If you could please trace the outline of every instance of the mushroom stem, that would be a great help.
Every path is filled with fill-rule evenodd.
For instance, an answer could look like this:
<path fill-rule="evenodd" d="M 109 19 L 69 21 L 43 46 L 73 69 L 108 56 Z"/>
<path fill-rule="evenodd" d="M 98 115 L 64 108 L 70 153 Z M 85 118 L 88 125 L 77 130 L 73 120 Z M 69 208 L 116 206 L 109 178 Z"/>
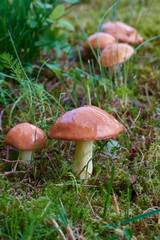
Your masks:
<path fill-rule="evenodd" d="M 92 157 L 92 151 L 93 141 L 77 141 L 76 145 L 75 154 L 75 163 L 73 167 L 73 172 L 74 172 L 78 175 L 80 179 L 90 178 L 90 177 L 92 173 L 93 168 L 92 164 L 92 160 L 90 160 Z"/>
<path fill-rule="evenodd" d="M 20 150 L 19 153 L 18 161 L 19 160 L 23 161 L 23 165 L 24 164 L 28 166 L 30 165 L 32 157 L 32 152 L 34 151 L 24 151 Z"/>

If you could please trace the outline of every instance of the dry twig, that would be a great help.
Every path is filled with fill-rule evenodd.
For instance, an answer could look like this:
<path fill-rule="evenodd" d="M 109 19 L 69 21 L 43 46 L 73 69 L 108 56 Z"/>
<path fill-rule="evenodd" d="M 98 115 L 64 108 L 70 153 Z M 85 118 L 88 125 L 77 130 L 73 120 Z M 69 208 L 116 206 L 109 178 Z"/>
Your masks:
<path fill-rule="evenodd" d="M 117 213 L 120 214 L 120 212 L 118 204 L 117 199 L 114 193 L 113 195 L 113 199 L 115 207 Z"/>
<path fill-rule="evenodd" d="M 68 224 L 67 226 L 67 232 L 69 236 L 69 240 L 76 240 L 76 239 L 70 226 Z"/>
<path fill-rule="evenodd" d="M 58 224 L 55 220 L 56 219 L 51 219 L 51 221 L 47 221 L 50 223 L 57 229 L 61 236 L 63 240 L 67 240 L 67 239 L 64 234 L 62 230 L 60 228 Z"/>

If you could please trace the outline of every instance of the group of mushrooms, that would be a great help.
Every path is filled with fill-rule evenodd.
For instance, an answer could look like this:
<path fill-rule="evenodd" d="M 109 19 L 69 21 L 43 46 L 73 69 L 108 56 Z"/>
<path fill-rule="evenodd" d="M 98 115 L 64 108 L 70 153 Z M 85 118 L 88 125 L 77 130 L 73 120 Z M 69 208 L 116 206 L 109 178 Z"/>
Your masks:
<path fill-rule="evenodd" d="M 86 105 L 81 107 L 71 110 L 65 113 L 54 122 L 49 130 L 48 137 L 52 139 L 56 139 L 70 141 L 76 141 L 75 157 L 75 161 L 73 163 L 73 172 L 81 179 L 86 179 L 91 177 L 93 169 L 92 162 L 92 155 L 93 141 L 98 140 L 105 139 L 116 135 L 123 131 L 124 127 L 111 115 L 105 111 L 95 106 Z M 9 145 L 19 150 L 19 155 L 18 160 L 23 162 L 23 164 L 30 165 L 32 157 L 32 152 L 38 150 L 45 148 L 47 145 L 47 137 L 43 130 L 36 126 L 26 122 L 27 123 L 21 123 L 12 128 L 7 134 L 5 138 L 5 144 Z"/>
<path fill-rule="evenodd" d="M 118 66 L 116 65 L 121 64 L 130 58 L 130 57 L 134 52 L 134 48 L 128 44 L 139 44 L 143 42 L 143 40 L 142 36 L 138 33 L 136 29 L 122 22 L 118 21 L 114 22 L 108 22 L 102 25 L 101 28 L 102 32 L 98 32 L 88 37 L 85 46 L 87 50 L 93 49 L 95 51 L 99 50 L 102 51 L 99 58 L 100 64 L 106 67 L 107 68 L 111 68 L 114 66 Z"/>
<path fill-rule="evenodd" d="M 116 135 L 123 131 L 124 127 L 111 115 L 105 111 L 95 106 L 85 105 L 85 106 L 74 109 L 65 113 L 54 122 L 49 131 L 48 138 L 71 141 L 76 141 L 75 158 L 73 165 L 73 172 L 81 179 L 85 179 L 91 177 L 93 169 L 92 162 L 92 155 L 93 141 L 98 140 L 105 139 Z M 112 67 L 122 63 L 127 60 L 134 53 L 134 48 L 126 43 L 135 44 L 143 43 L 143 39 L 137 31 L 137 30 L 129 26 L 122 22 L 116 21 L 118 22 L 109 22 L 102 25 L 103 32 L 96 33 L 90 36 L 86 42 L 86 48 L 96 50 L 99 48 L 102 52 L 100 58 L 100 63 L 106 67 Z M 23 162 L 24 164 L 29 165 L 32 158 L 32 152 L 38 150 L 45 148 L 47 145 L 47 137 L 43 130 L 36 126 L 29 123 L 21 123 L 12 128 L 7 134 L 5 139 L 5 143 L 19 150 L 19 155 L 18 160 Z"/>

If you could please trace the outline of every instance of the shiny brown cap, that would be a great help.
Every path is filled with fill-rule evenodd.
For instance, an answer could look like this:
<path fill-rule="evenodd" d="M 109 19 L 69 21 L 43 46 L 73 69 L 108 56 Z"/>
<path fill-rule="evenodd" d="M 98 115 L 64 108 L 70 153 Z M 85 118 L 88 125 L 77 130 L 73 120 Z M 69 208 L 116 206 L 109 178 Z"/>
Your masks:
<path fill-rule="evenodd" d="M 21 123 L 12 128 L 7 134 L 5 138 L 5 144 L 9 145 L 17 149 L 24 151 L 32 151 L 35 149 L 37 150 L 42 149 L 47 146 L 47 137 L 45 133 L 41 129 L 36 126 L 29 123 Z"/>
<path fill-rule="evenodd" d="M 102 52 L 102 54 L 100 58 L 99 57 L 101 65 L 105 64 L 105 67 L 112 67 L 117 65 L 120 64 L 124 63 L 134 52 L 134 48 L 131 46 L 127 44 L 119 43 L 120 44 L 116 44 L 108 45 Z"/>
<path fill-rule="evenodd" d="M 90 106 L 86 105 L 67 112 L 56 120 L 51 127 L 48 136 L 53 139 L 69 140 L 74 141 L 83 141 L 96 140 L 105 139 L 116 135 L 123 131 L 124 127 L 111 115 L 105 111 L 99 108 L 94 106 Z"/>
<path fill-rule="evenodd" d="M 115 37 L 114 37 L 111 35 L 103 32 L 99 32 L 97 33 L 96 33 L 88 37 L 88 40 L 87 40 L 85 45 L 87 49 L 90 49 L 90 45 L 91 44 L 92 47 L 95 51 L 99 46 L 100 50 L 103 50 L 107 45 L 111 44 L 116 43 L 116 41 Z M 88 43 L 90 42 L 90 44 Z"/>
<path fill-rule="evenodd" d="M 109 22 L 101 26 L 102 30 L 107 33 L 110 34 L 121 42 L 124 42 L 132 44 L 138 44 L 143 42 L 143 40 L 142 36 L 138 33 L 136 29 L 122 22 L 118 21 L 116 22 Z"/>

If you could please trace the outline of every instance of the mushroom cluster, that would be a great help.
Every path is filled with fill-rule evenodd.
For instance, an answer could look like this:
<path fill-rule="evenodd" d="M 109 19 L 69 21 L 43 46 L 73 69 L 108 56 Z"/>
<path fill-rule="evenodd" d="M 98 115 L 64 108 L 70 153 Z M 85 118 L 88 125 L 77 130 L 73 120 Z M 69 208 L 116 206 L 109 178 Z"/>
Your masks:
<path fill-rule="evenodd" d="M 88 50 L 93 49 L 94 51 L 98 49 L 99 48 L 102 52 L 101 56 L 99 57 L 100 63 L 100 64 L 105 66 L 106 68 L 116 66 L 119 64 L 122 64 L 130 58 L 130 57 L 134 52 L 134 48 L 128 44 L 139 44 L 143 42 L 143 40 L 142 36 L 138 33 L 136 29 L 122 22 L 118 21 L 114 22 L 110 22 L 106 23 L 101 26 L 101 30 L 104 32 L 99 32 L 92 35 L 88 38 L 85 44 L 86 49 Z"/>
<path fill-rule="evenodd" d="M 101 28 L 104 32 L 109 34 L 116 38 L 119 42 L 123 42 L 131 44 L 139 44 L 143 42 L 143 40 L 142 36 L 138 33 L 136 29 L 122 22 L 118 21 L 114 22 L 108 22 L 102 25 Z"/>
<path fill-rule="evenodd" d="M 95 106 L 85 105 L 85 106 L 77 108 L 67 112 L 57 119 L 52 125 L 50 129 L 48 134 L 49 138 L 76 142 L 75 156 L 75 160 L 73 166 L 73 172 L 81 179 L 85 179 L 91 177 L 93 169 L 92 162 L 92 157 L 93 141 L 105 139 L 116 135 L 123 131 L 124 127 L 111 115 L 105 111 Z M 31 160 L 33 151 L 42 149 L 47 146 L 47 137 L 43 130 L 32 124 L 28 123 L 21 123 L 12 128 L 7 134 L 5 138 L 5 144 L 13 147 L 19 150 L 19 155 L 18 159 L 29 167 Z"/>

